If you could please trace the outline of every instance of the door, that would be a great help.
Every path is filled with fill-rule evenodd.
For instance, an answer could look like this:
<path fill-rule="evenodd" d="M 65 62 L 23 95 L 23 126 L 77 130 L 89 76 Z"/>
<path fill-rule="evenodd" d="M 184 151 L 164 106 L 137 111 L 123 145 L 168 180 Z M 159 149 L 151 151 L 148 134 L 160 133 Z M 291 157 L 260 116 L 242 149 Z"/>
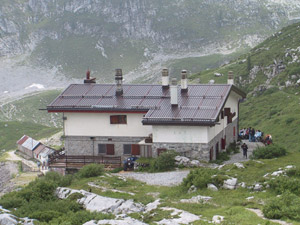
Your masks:
<path fill-rule="evenodd" d="M 114 148 L 114 144 L 108 144 L 106 145 L 107 149 L 107 155 L 114 155 L 115 153 Z"/>
<path fill-rule="evenodd" d="M 214 153 L 213 155 L 214 151 L 213 147 L 211 147 L 210 150 L 210 160 L 211 162 L 214 158 Z"/>
<path fill-rule="evenodd" d="M 136 144 L 133 144 L 132 147 L 132 155 L 140 155 L 140 146 Z"/>

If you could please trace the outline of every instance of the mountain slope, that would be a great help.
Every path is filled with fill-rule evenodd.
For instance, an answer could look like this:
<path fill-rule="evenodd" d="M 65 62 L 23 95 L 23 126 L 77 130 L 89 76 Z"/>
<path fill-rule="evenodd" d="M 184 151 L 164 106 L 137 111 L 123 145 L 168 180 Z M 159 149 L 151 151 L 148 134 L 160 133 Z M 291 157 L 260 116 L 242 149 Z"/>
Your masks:
<path fill-rule="evenodd" d="M 5 0 L 0 7 L 0 56 L 13 56 L 27 54 L 23 64 L 55 68 L 72 76 L 80 77 L 89 66 L 97 76 L 109 80 L 114 79 L 111 75 L 114 68 L 123 68 L 126 73 L 140 67 L 142 63 L 157 59 L 164 59 L 164 55 L 171 55 L 164 60 L 173 59 L 194 53 L 199 55 L 230 51 L 257 43 L 275 30 L 287 24 L 300 7 L 295 1 L 286 5 L 286 1 L 270 0 L 258 1 L 212 0 L 208 1 L 192 0 L 168 0 L 162 2 L 158 0 L 151 1 L 141 0 L 115 0 L 111 1 L 91 0 L 87 1 L 71 0 L 52 0 L 42 1 L 32 0 L 28 1 L 16 0 L 9 1 Z"/>
<path fill-rule="evenodd" d="M 217 83 L 222 83 L 226 82 L 228 71 L 232 71 L 235 75 L 235 82 L 240 88 L 248 93 L 247 100 L 241 106 L 241 121 L 240 126 L 243 127 L 253 126 L 258 129 L 262 129 L 266 133 L 271 133 L 274 137 L 276 142 L 281 143 L 295 150 L 299 142 L 298 131 L 299 133 L 300 118 L 298 110 L 300 102 L 299 92 L 300 78 L 300 68 L 299 64 L 300 50 L 300 22 L 284 28 L 251 50 L 248 54 L 244 54 L 236 60 L 216 69 L 204 71 L 194 75 L 190 78 L 195 81 L 199 79 L 204 83 L 213 79 Z M 216 77 L 216 73 L 224 74 L 224 76 Z"/>

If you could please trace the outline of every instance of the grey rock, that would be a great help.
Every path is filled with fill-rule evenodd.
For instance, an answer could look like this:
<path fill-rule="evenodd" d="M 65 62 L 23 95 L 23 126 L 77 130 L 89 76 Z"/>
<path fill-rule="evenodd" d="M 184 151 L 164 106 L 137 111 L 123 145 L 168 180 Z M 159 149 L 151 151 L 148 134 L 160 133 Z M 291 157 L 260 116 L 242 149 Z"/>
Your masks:
<path fill-rule="evenodd" d="M 193 193 L 197 191 L 197 187 L 193 185 L 189 188 L 188 193 Z"/>
<path fill-rule="evenodd" d="M 224 181 L 223 188 L 232 190 L 235 189 L 236 189 L 237 185 L 237 178 L 230 178 L 232 179 L 228 179 Z"/>
<path fill-rule="evenodd" d="M 212 219 L 212 222 L 216 224 L 220 224 L 224 221 L 224 217 L 219 215 L 214 215 Z"/>
<path fill-rule="evenodd" d="M 181 199 L 180 202 L 185 203 L 193 203 L 206 202 L 212 199 L 213 198 L 209 196 L 205 196 L 197 195 L 199 196 L 194 196 L 190 199 Z"/>
<path fill-rule="evenodd" d="M 254 188 L 252 189 L 255 191 L 262 191 L 263 187 L 261 184 L 255 184 Z"/>
<path fill-rule="evenodd" d="M 2 214 L 0 214 L 0 224 L 3 225 L 14 225 L 18 224 L 18 220 L 17 222 L 16 217 L 10 214 L 6 213 Z"/>
<path fill-rule="evenodd" d="M 241 163 L 234 163 L 234 164 L 237 168 L 241 169 L 245 168 L 243 164 Z"/>
<path fill-rule="evenodd" d="M 218 188 L 213 184 L 208 184 L 207 187 L 207 189 L 214 191 L 218 191 Z"/>
<path fill-rule="evenodd" d="M 199 167 L 201 164 L 199 160 L 193 160 L 191 161 L 190 162 L 190 166 L 193 167 Z"/>

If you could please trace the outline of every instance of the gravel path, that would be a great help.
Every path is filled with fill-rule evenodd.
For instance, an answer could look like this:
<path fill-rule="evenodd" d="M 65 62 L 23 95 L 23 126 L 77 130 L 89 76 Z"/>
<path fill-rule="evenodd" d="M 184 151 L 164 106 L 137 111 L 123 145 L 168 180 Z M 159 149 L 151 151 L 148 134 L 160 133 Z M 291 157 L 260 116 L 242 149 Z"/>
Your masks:
<path fill-rule="evenodd" d="M 150 185 L 170 186 L 174 186 L 180 184 L 183 180 L 188 175 L 190 171 L 188 170 L 183 170 L 179 171 L 165 172 L 157 173 L 153 173 L 131 172 L 123 172 L 116 175 L 122 177 L 126 178 L 130 178 L 144 182 Z M 243 158 L 242 148 L 240 152 L 241 153 L 239 153 L 232 155 L 230 160 L 224 162 L 223 164 L 230 164 L 238 162 L 248 161 L 250 156 L 252 155 L 253 150 L 260 146 L 264 146 L 264 144 L 260 142 L 249 142 L 248 140 L 244 140 L 242 141 L 248 145 L 248 157 L 247 159 Z M 214 168 L 219 166 L 218 165 L 210 164 L 208 164 L 204 167 L 210 167 Z"/>
<path fill-rule="evenodd" d="M 149 185 L 171 186 L 174 186 L 180 184 L 183 180 L 189 173 L 191 171 L 187 170 L 183 170 L 179 171 L 166 172 L 154 173 L 150 173 L 134 172 L 130 172 L 120 173 L 116 175 L 122 177 L 127 178 L 132 178 L 146 183 Z"/>
<path fill-rule="evenodd" d="M 248 161 L 251 155 L 252 155 L 253 149 L 254 151 L 257 147 L 261 147 L 265 145 L 264 144 L 260 142 L 250 142 L 247 140 L 243 140 L 242 143 L 246 143 L 248 146 L 248 151 L 247 153 L 248 157 L 247 159 L 243 157 L 243 151 L 244 150 L 240 149 L 240 153 L 239 153 L 232 155 L 230 160 L 224 162 L 223 164 L 230 164 L 240 162 Z"/>

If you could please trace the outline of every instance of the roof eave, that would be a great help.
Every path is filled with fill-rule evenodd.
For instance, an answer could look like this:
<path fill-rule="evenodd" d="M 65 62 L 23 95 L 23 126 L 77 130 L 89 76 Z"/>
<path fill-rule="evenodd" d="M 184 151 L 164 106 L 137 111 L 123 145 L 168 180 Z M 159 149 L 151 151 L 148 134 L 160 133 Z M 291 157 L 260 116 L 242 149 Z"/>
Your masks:
<path fill-rule="evenodd" d="M 143 125 L 168 125 L 185 126 L 215 126 L 217 123 L 214 121 L 181 121 L 163 120 L 144 120 L 142 121 Z"/>

